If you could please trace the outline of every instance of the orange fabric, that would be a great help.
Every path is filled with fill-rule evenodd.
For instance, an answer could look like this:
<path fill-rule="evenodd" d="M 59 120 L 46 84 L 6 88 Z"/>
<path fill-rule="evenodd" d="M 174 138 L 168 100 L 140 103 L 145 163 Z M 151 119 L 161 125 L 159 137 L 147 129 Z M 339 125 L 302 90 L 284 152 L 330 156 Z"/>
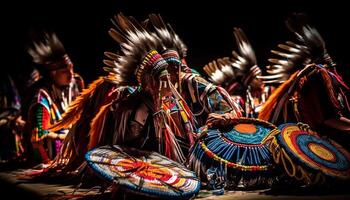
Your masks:
<path fill-rule="evenodd" d="M 275 90 L 274 91 L 263 106 L 260 113 L 259 114 L 258 118 L 267 121 L 269 121 L 274 109 L 277 102 L 280 98 L 286 91 L 292 83 L 293 81 L 296 77 L 299 72 L 300 71 L 297 71 L 293 74 L 292 74 L 290 78 L 281 85 Z"/>

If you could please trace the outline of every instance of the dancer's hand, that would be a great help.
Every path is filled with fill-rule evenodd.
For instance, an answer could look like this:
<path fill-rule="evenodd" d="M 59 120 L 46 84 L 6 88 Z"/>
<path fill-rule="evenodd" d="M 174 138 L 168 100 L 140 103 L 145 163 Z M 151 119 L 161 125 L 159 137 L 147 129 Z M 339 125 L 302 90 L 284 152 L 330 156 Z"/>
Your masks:
<path fill-rule="evenodd" d="M 229 125 L 233 123 L 232 122 L 233 117 L 230 113 L 220 114 L 214 113 L 210 113 L 206 122 L 206 125 L 209 127 L 214 127 L 212 126 L 220 127 L 224 127 Z"/>

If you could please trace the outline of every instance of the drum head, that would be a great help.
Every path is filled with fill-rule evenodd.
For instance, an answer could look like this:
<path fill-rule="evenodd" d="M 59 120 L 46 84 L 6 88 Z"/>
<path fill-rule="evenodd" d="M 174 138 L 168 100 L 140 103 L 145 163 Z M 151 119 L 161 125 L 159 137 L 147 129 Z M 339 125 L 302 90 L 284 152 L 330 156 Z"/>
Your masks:
<path fill-rule="evenodd" d="M 277 137 L 277 141 L 280 146 L 288 155 L 293 162 L 294 160 L 308 172 L 321 172 L 325 175 L 331 177 L 344 179 L 349 178 L 350 174 L 350 153 L 338 144 L 330 139 L 324 139 L 320 137 L 317 133 L 312 131 L 307 128 L 302 128 L 296 124 L 284 124 L 279 126 L 281 133 Z"/>
<path fill-rule="evenodd" d="M 169 159 L 157 153 L 153 152 L 140 151 L 132 148 L 124 148 L 116 145 L 114 146 L 105 146 L 94 149 L 88 152 L 85 156 L 89 166 L 98 174 L 103 178 L 109 181 L 113 181 L 123 188 L 136 193 L 159 198 L 189 198 L 196 195 L 199 191 L 201 184 L 194 172 L 188 170 L 184 166 Z"/>

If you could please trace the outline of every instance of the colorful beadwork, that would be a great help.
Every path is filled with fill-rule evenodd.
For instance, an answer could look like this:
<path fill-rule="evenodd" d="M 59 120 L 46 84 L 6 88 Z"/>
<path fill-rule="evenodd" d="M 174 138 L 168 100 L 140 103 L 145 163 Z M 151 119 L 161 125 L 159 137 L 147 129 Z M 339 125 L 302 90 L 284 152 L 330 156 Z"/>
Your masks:
<path fill-rule="evenodd" d="M 309 129 L 308 125 L 288 123 L 289 124 L 283 124 L 279 126 L 280 134 L 272 135 L 271 136 L 270 150 L 276 163 L 282 164 L 288 175 L 297 179 L 303 181 L 307 184 L 321 184 L 325 182 L 325 178 L 347 179 L 350 178 L 350 153 L 338 144 L 330 139 L 323 139 L 315 132 Z"/>

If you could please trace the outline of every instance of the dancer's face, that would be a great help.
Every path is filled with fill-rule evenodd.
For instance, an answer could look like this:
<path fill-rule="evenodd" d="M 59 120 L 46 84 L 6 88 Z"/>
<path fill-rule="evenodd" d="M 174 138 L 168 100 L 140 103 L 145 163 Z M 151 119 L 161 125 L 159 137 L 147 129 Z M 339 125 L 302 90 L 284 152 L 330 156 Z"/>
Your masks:
<path fill-rule="evenodd" d="M 67 66 L 67 68 L 64 68 L 52 71 L 50 74 L 52 79 L 55 84 L 60 87 L 64 87 L 69 86 L 69 85 L 72 81 L 74 72 L 73 70 L 73 66 L 69 65 L 71 66 Z"/>
<path fill-rule="evenodd" d="M 180 66 L 178 64 L 174 63 L 168 63 L 169 65 L 168 69 L 167 69 L 168 71 L 171 83 L 174 85 L 179 81 L 179 70 Z"/>

